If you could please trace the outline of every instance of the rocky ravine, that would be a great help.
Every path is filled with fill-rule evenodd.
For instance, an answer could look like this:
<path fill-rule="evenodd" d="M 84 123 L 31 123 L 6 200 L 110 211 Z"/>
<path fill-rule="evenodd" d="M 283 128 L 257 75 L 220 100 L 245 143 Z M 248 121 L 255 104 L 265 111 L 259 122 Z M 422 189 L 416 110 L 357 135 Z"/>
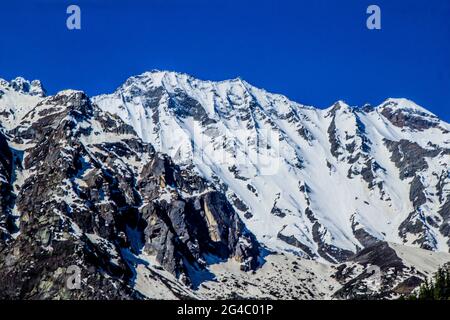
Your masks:
<path fill-rule="evenodd" d="M 0 299 L 134 299 L 157 298 L 339 298 L 391 298 L 410 292 L 440 265 L 450 261 L 449 246 L 449 125 L 412 103 L 401 100 L 389 100 L 380 107 L 351 108 L 341 102 L 324 111 L 302 106 L 253 87 L 239 79 L 218 83 L 204 82 L 176 73 L 152 72 L 130 79 L 112 95 L 89 98 L 83 92 L 69 90 L 47 97 L 40 83 L 19 78 L 9 82 L 0 79 L 0 275 Z M 263 128 L 276 135 L 280 162 L 275 172 L 268 172 L 252 156 L 272 147 Z M 81 272 L 81 288 L 73 290 L 68 285 L 68 270 L 74 266 Z M 249 159 L 247 163 L 222 161 L 210 150 L 211 146 L 237 158 Z M 198 144 L 196 130 L 200 130 L 204 144 Z M 251 142 L 243 148 L 243 139 Z"/>

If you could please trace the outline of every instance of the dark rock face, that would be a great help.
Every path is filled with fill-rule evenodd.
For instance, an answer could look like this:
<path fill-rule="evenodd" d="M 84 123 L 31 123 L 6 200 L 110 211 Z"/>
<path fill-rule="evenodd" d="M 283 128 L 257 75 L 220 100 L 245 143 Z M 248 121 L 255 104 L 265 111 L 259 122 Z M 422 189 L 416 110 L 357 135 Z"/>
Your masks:
<path fill-rule="evenodd" d="M 334 157 L 338 158 L 342 153 L 340 150 L 341 145 L 340 144 L 337 138 L 336 133 L 336 129 L 335 116 L 333 116 L 333 118 L 328 128 L 328 133 L 329 141 L 331 145 L 330 151 Z"/>
<path fill-rule="evenodd" d="M 444 220 L 440 228 L 440 232 L 445 236 L 450 236 L 450 197 L 448 197 L 446 201 L 442 207 L 438 212 Z M 450 239 L 447 243 L 450 245 Z"/>
<path fill-rule="evenodd" d="M 334 297 L 341 299 L 383 299 L 391 297 L 396 290 L 394 279 L 409 278 L 408 271 L 401 260 L 393 249 L 385 242 L 380 241 L 371 246 L 364 249 L 348 260 L 348 262 L 338 267 L 335 278 L 343 284 L 342 288 L 335 292 Z M 357 266 L 363 266 L 363 271 L 355 273 Z"/>
<path fill-rule="evenodd" d="M 397 255 L 395 251 L 385 242 L 380 241 L 370 247 L 366 248 L 362 250 L 357 254 L 350 260 L 364 265 L 370 264 L 378 266 L 382 269 L 388 269 L 392 267 L 398 269 L 402 269 L 404 266 L 401 259 Z"/>
<path fill-rule="evenodd" d="M 115 216 L 115 211 L 108 212 L 106 216 L 94 206 L 88 196 L 73 181 L 83 173 L 82 159 L 89 156 L 87 149 L 76 139 L 83 133 L 76 129 L 74 119 L 83 120 L 91 114 L 92 108 L 86 96 L 78 92 L 64 97 L 58 96 L 48 100 L 50 106 L 54 103 L 67 103 L 70 107 L 62 108 L 61 112 L 46 115 L 28 128 L 23 128 L 16 133 L 19 140 L 26 136 L 35 141 L 35 146 L 27 152 L 23 165 L 24 169 L 33 172 L 22 184 L 16 202 L 17 210 L 21 213 L 20 222 L 20 234 L 0 254 L 0 277 L 5 280 L 0 284 L 1 297 L 8 299 L 51 299 L 55 298 L 98 299 L 130 299 L 138 296 L 127 284 L 131 271 L 125 261 L 119 256 L 117 262 L 112 262 L 112 254 L 101 249 L 100 246 L 87 237 L 87 233 L 96 233 L 116 244 L 116 236 L 123 227 Z M 84 290 L 70 290 L 67 284 L 67 270 L 74 266 L 80 269 Z M 74 227 L 73 221 L 79 222 L 78 227 Z M 78 113 L 81 107 L 84 114 Z M 82 217 L 89 217 L 84 222 Z M 97 179 L 103 179 L 100 174 Z"/>
<path fill-rule="evenodd" d="M 352 229 L 353 233 L 358 241 L 359 241 L 364 248 L 370 247 L 374 245 L 378 242 L 381 241 L 366 231 L 358 222 L 354 221 L 354 217 L 352 220 Z"/>
<path fill-rule="evenodd" d="M 328 112 L 327 117 L 333 117 L 327 130 L 331 153 L 338 161 L 347 163 L 351 166 L 348 169 L 347 178 L 352 179 L 361 177 L 368 185 L 369 189 L 373 189 L 376 185 L 382 194 L 383 192 L 383 182 L 376 179 L 386 170 L 371 156 L 372 144 L 367 135 L 367 131 L 365 125 L 361 119 L 361 115 L 364 114 L 364 110 L 344 106 L 340 103 L 336 103 L 332 109 Z M 341 112 L 340 116 L 344 116 L 352 121 L 355 127 L 355 132 L 350 134 L 345 127 L 341 129 L 337 112 Z M 327 162 L 328 167 L 331 168 L 331 164 Z M 338 126 L 341 132 L 338 133 Z"/>
<path fill-rule="evenodd" d="M 421 131 L 435 127 L 439 124 L 435 120 L 437 119 L 430 119 L 430 116 L 426 114 L 418 114 L 417 112 L 413 113 L 409 113 L 402 110 L 395 110 L 395 105 L 394 108 L 385 107 L 382 111 L 381 114 L 387 119 L 394 125 L 401 128 L 406 127 L 415 130 Z"/>
<path fill-rule="evenodd" d="M 313 240 L 317 243 L 318 247 L 318 251 L 319 255 L 328 261 L 332 263 L 341 262 L 345 261 L 355 253 L 348 250 L 342 249 L 335 246 L 327 243 L 323 241 L 324 232 L 320 223 L 316 221 L 313 226 Z"/>
<path fill-rule="evenodd" d="M 0 251 L 0 299 L 138 299 L 143 297 L 133 289 L 134 265 L 128 256 L 143 251 L 154 254 L 163 267 L 190 285 L 196 272 L 203 272 L 211 259 L 237 259 L 245 271 L 258 267 L 259 246 L 253 235 L 248 231 L 223 194 L 192 172 L 183 172 L 167 157 L 156 153 L 151 146 L 142 142 L 131 127 L 123 123 L 119 118 L 99 110 L 84 93 L 68 91 L 45 99 L 27 114 L 19 126 L 10 132 L 14 143 L 25 145 L 24 158 L 15 168 L 25 177 L 15 197 L 10 196 L 15 177 L 11 175 L 13 156 L 4 136 L 0 135 Z M 20 228 L 13 239 L 9 212 L 14 204 L 20 215 Z M 72 290 L 68 284 L 71 268 L 79 269 L 81 280 L 81 290 Z M 101 140 L 109 134 L 114 134 L 114 141 Z M 125 164 L 124 158 L 131 160 Z M 139 167 L 141 162 L 148 163 Z"/>
<path fill-rule="evenodd" d="M 14 228 L 12 219 L 10 215 L 11 203 L 13 195 L 11 194 L 12 190 L 10 183 L 12 171 L 12 153 L 8 146 L 5 136 L 2 134 L 0 134 L 0 250 L 10 238 L 10 234 Z"/>
<path fill-rule="evenodd" d="M 438 155 L 441 151 L 440 149 L 431 150 L 427 150 L 420 147 L 417 143 L 408 141 L 409 140 L 392 141 L 385 139 L 384 141 L 386 146 L 392 154 L 391 159 L 400 170 L 400 178 L 403 179 L 414 177 L 416 173 L 424 170 L 428 168 L 428 165 L 425 160 L 426 157 L 434 157 Z"/>
<path fill-rule="evenodd" d="M 300 249 L 306 254 L 307 258 L 312 259 L 316 257 L 316 256 L 311 250 L 308 246 L 305 245 L 301 242 L 294 236 L 293 235 L 287 236 L 282 233 L 282 231 L 280 231 L 277 236 L 277 238 L 292 246 L 296 247 Z"/>
<path fill-rule="evenodd" d="M 203 107 L 199 102 L 194 99 L 190 97 L 185 93 L 183 91 L 179 90 L 176 94 L 170 97 L 169 104 L 169 108 L 173 109 L 177 115 L 183 118 L 187 117 L 192 116 L 194 120 L 200 121 L 204 124 L 208 124 L 216 122 L 212 119 L 209 119 L 207 114 Z"/>
<path fill-rule="evenodd" d="M 129 287 L 126 281 L 131 274 L 125 263 L 112 268 L 108 255 L 103 254 L 84 239 L 67 238 L 63 241 L 51 240 L 51 247 L 42 247 L 34 241 L 39 240 L 44 240 L 51 232 L 54 221 L 44 221 L 43 224 L 34 224 L 34 228 L 42 228 L 48 231 L 24 230 L 31 232 L 30 237 L 20 237 L 14 242 L 13 247 L 9 247 L 1 253 L 0 273 L 3 280 L 0 286 L 0 299 L 133 299 L 141 297 Z M 69 287 L 71 265 L 79 268 L 82 281 L 81 290 L 74 290 Z"/>
<path fill-rule="evenodd" d="M 402 238 L 406 240 L 407 234 L 415 234 L 417 238 L 414 243 L 425 249 L 432 249 L 435 245 L 435 241 L 430 229 L 432 227 L 437 227 L 437 223 L 430 218 L 426 219 L 421 208 L 427 201 L 425 191 L 425 187 L 422 182 L 421 173 L 428 169 L 428 165 L 426 159 L 435 157 L 439 155 L 445 155 L 449 153 L 449 149 L 445 149 L 430 145 L 431 149 L 425 149 L 415 143 L 406 140 L 394 141 L 390 141 L 385 139 L 384 142 L 386 146 L 391 153 L 391 159 L 400 171 L 400 178 L 404 180 L 409 178 L 411 179 L 410 186 L 409 199 L 413 205 L 414 209 L 402 223 L 399 228 L 399 233 Z M 440 228 L 441 233 L 446 231 L 445 217 L 444 222 Z M 443 204 L 441 211 L 445 213 L 445 204 Z M 438 193 L 441 187 L 442 189 L 442 184 L 437 186 Z M 441 202 L 444 200 L 441 195 Z"/>
<path fill-rule="evenodd" d="M 419 244 L 422 248 L 431 249 L 431 247 L 428 243 L 427 234 L 428 229 L 425 223 L 425 219 L 421 216 L 420 206 L 426 203 L 426 197 L 424 191 L 425 189 L 421 181 L 419 176 L 415 176 L 411 182 L 410 193 L 410 199 L 414 206 L 415 211 L 411 212 L 405 221 L 401 223 L 399 232 L 402 237 L 406 239 L 407 233 L 411 233 L 420 236 L 416 241 L 415 239 L 415 244 Z"/>
<path fill-rule="evenodd" d="M 422 279 L 414 275 L 410 277 L 403 281 L 394 288 L 393 291 L 396 294 L 406 296 L 410 295 L 413 291 L 423 283 Z"/>
<path fill-rule="evenodd" d="M 424 192 L 425 188 L 419 176 L 415 176 L 411 182 L 410 193 L 409 197 L 414 206 L 416 210 L 422 205 L 426 202 L 426 197 Z"/>
<path fill-rule="evenodd" d="M 354 255 L 354 253 L 348 250 L 342 249 L 328 243 L 323 239 L 327 231 L 318 221 L 315 216 L 314 212 L 308 207 L 305 210 L 305 215 L 313 225 L 312 228 L 313 237 L 313 241 L 317 244 L 318 248 L 318 254 L 327 261 L 331 263 L 344 262 L 350 257 Z M 309 186 L 305 186 L 302 190 L 307 190 Z M 309 251 L 304 251 L 307 253 Z"/>
<path fill-rule="evenodd" d="M 214 256 L 222 260 L 233 258 L 240 262 L 242 270 L 247 271 L 257 267 L 259 251 L 257 243 L 254 237 L 246 228 L 222 193 L 209 189 L 204 180 L 186 174 L 173 164 L 169 158 L 165 157 L 156 159 L 144 167 L 138 187 L 144 196 L 143 218 L 146 224 L 145 231 L 145 250 L 150 254 L 156 254 L 158 261 L 169 271 L 183 279 L 185 283 L 191 283 L 190 277 L 194 271 L 201 271 L 207 264 L 208 256 Z M 159 196 L 161 186 L 167 186 L 191 194 L 197 191 L 198 195 L 185 199 L 179 194 L 174 194 L 171 201 L 163 200 L 153 201 L 155 196 Z"/>

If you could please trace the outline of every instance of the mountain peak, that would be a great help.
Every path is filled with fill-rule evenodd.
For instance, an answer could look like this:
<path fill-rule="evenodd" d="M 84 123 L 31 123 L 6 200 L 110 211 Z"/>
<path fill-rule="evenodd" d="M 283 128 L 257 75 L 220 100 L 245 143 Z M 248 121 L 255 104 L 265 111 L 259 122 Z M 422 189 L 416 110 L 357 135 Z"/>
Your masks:
<path fill-rule="evenodd" d="M 171 92 L 173 88 L 177 87 L 180 89 L 211 88 L 218 85 L 228 84 L 233 85 L 237 84 L 245 88 L 254 87 L 239 76 L 232 79 L 221 80 L 219 81 L 203 80 L 186 73 L 164 70 L 153 69 L 153 70 L 145 72 L 141 74 L 129 77 L 119 89 L 135 88 L 146 89 L 153 87 L 163 87 Z"/>
<path fill-rule="evenodd" d="M 422 107 L 410 100 L 405 98 L 388 98 L 378 107 L 382 110 L 386 109 L 384 108 L 389 108 L 395 110 L 393 111 L 399 110 L 408 111 L 413 113 L 424 114 L 429 115 L 433 117 L 436 117 L 433 113 Z"/>
<path fill-rule="evenodd" d="M 62 96 L 70 96 L 75 95 L 84 97 L 87 96 L 84 91 L 79 90 L 67 89 L 65 90 L 59 91 L 55 96 L 55 97 Z"/>
<path fill-rule="evenodd" d="M 59 92 L 55 95 L 49 97 L 42 102 L 42 105 L 47 104 L 45 103 L 56 104 L 63 106 L 76 107 L 84 106 L 90 103 L 90 99 L 85 92 L 78 90 L 74 90 L 68 89 L 70 90 L 64 90 Z"/>
<path fill-rule="evenodd" d="M 350 111 L 352 111 L 353 108 L 344 101 L 343 100 L 339 100 L 336 102 L 331 106 L 324 110 L 324 111 L 327 115 L 331 115 L 333 116 L 340 110 L 346 113 Z"/>
<path fill-rule="evenodd" d="M 46 96 L 46 92 L 40 80 L 34 80 L 30 81 L 24 78 L 19 76 L 9 82 L 0 78 L 0 85 L 6 88 L 8 87 L 17 92 L 33 96 L 44 97 Z"/>

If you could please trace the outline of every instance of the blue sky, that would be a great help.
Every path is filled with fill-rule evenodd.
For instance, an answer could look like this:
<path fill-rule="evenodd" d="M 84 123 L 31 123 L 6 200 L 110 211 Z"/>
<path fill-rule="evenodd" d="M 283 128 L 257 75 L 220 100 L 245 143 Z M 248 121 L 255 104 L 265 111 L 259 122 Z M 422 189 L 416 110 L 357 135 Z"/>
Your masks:
<path fill-rule="evenodd" d="M 450 122 L 450 1 L 446 0 L 316 0 L 312 1 L 260 0 L 149 0 L 145 1 L 91 0 L 30 0 L 26 1 L 2 1 L 0 12 L 0 77 L 10 79 L 18 75 L 33 79 L 41 79 L 50 94 L 65 88 L 81 89 L 92 95 L 111 92 L 129 76 L 153 69 L 164 69 L 185 72 L 202 79 L 221 80 L 239 76 L 251 83 L 272 92 L 281 93 L 296 101 L 324 108 L 341 99 L 352 105 L 377 104 L 389 97 L 408 97 Z M 66 28 L 66 9 L 69 4 L 78 4 L 82 11 L 82 30 L 70 31 Z M 371 4 L 380 5 L 382 15 L 382 30 L 371 31 L 366 28 L 366 8 Z"/>

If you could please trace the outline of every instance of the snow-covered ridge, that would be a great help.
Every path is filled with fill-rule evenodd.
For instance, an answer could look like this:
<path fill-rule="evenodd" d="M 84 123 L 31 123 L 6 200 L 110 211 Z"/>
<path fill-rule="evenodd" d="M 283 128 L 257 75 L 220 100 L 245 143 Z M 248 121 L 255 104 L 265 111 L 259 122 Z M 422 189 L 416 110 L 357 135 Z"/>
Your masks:
<path fill-rule="evenodd" d="M 255 95 L 255 97 L 264 100 L 270 99 L 277 100 L 307 108 L 315 109 L 313 106 L 308 106 L 292 101 L 284 95 L 269 92 L 264 89 L 258 88 L 239 77 L 232 79 L 218 81 L 202 80 L 195 78 L 188 74 L 171 71 L 153 70 L 128 78 L 122 85 L 118 87 L 115 93 L 124 93 L 128 91 L 136 92 L 140 90 L 146 90 L 161 87 L 173 94 L 176 90 L 183 90 L 199 98 L 204 97 L 208 91 L 216 91 L 219 95 L 224 92 L 231 93 L 241 93 L 247 91 Z M 430 115 L 435 117 L 437 116 L 423 107 L 408 99 L 404 98 L 385 98 L 387 99 L 374 108 L 380 110 L 389 107 L 397 110 L 414 111 Z M 327 109 L 317 109 L 326 112 L 332 109 L 336 103 L 340 103 L 347 108 L 354 110 L 363 108 L 359 106 L 351 106 L 341 99 Z M 106 93 L 93 98 L 97 99 L 108 96 Z"/>
<path fill-rule="evenodd" d="M 9 130 L 14 128 L 27 113 L 38 103 L 45 97 L 45 92 L 39 80 L 29 81 L 21 77 L 19 77 L 9 82 L 0 78 L 0 118 L 2 126 Z"/>
<path fill-rule="evenodd" d="M 29 81 L 22 77 L 17 77 L 9 82 L 5 80 L 0 78 L 0 87 L 9 90 L 13 90 L 17 92 L 34 96 L 44 97 L 46 95 L 46 91 L 42 85 L 42 83 L 38 80 Z"/>
<path fill-rule="evenodd" d="M 162 71 L 152 71 L 130 78 L 112 94 L 94 97 L 93 101 L 106 111 L 116 114 L 133 127 L 142 139 L 153 144 L 158 151 L 169 154 L 179 165 L 194 165 L 201 175 L 224 189 L 243 219 L 258 239 L 272 249 L 293 251 L 307 255 L 331 260 L 339 259 L 367 245 L 367 239 L 377 239 L 414 245 L 427 242 L 436 250 L 448 251 L 448 244 L 436 225 L 425 223 L 423 236 L 399 232 L 409 218 L 422 220 L 424 215 L 439 219 L 437 212 L 443 207 L 449 190 L 444 188 L 445 195 L 437 199 L 431 192 L 427 195 L 429 204 L 417 209 L 410 197 L 411 181 L 400 178 L 398 166 L 406 164 L 394 163 L 386 141 L 409 141 L 426 150 L 450 147 L 449 125 L 425 109 L 406 99 L 388 99 L 377 107 L 352 107 L 341 101 L 324 110 L 304 106 L 278 94 L 272 94 L 257 88 L 238 78 L 219 82 L 197 80 L 189 75 Z M 435 174 L 441 175 L 448 171 L 449 156 L 447 151 L 437 152 L 438 156 L 424 160 L 429 162 L 428 172 L 417 172 L 426 185 L 431 184 Z M 268 163 L 260 160 L 267 148 L 275 152 L 276 157 L 268 157 Z M 416 218 L 411 218 L 411 212 L 418 210 Z"/>
<path fill-rule="evenodd" d="M 381 104 L 378 108 L 392 107 L 393 109 L 410 111 L 423 113 L 431 116 L 436 117 L 436 115 L 432 113 L 428 110 L 418 105 L 414 102 L 408 99 L 402 98 L 389 98 Z"/>

